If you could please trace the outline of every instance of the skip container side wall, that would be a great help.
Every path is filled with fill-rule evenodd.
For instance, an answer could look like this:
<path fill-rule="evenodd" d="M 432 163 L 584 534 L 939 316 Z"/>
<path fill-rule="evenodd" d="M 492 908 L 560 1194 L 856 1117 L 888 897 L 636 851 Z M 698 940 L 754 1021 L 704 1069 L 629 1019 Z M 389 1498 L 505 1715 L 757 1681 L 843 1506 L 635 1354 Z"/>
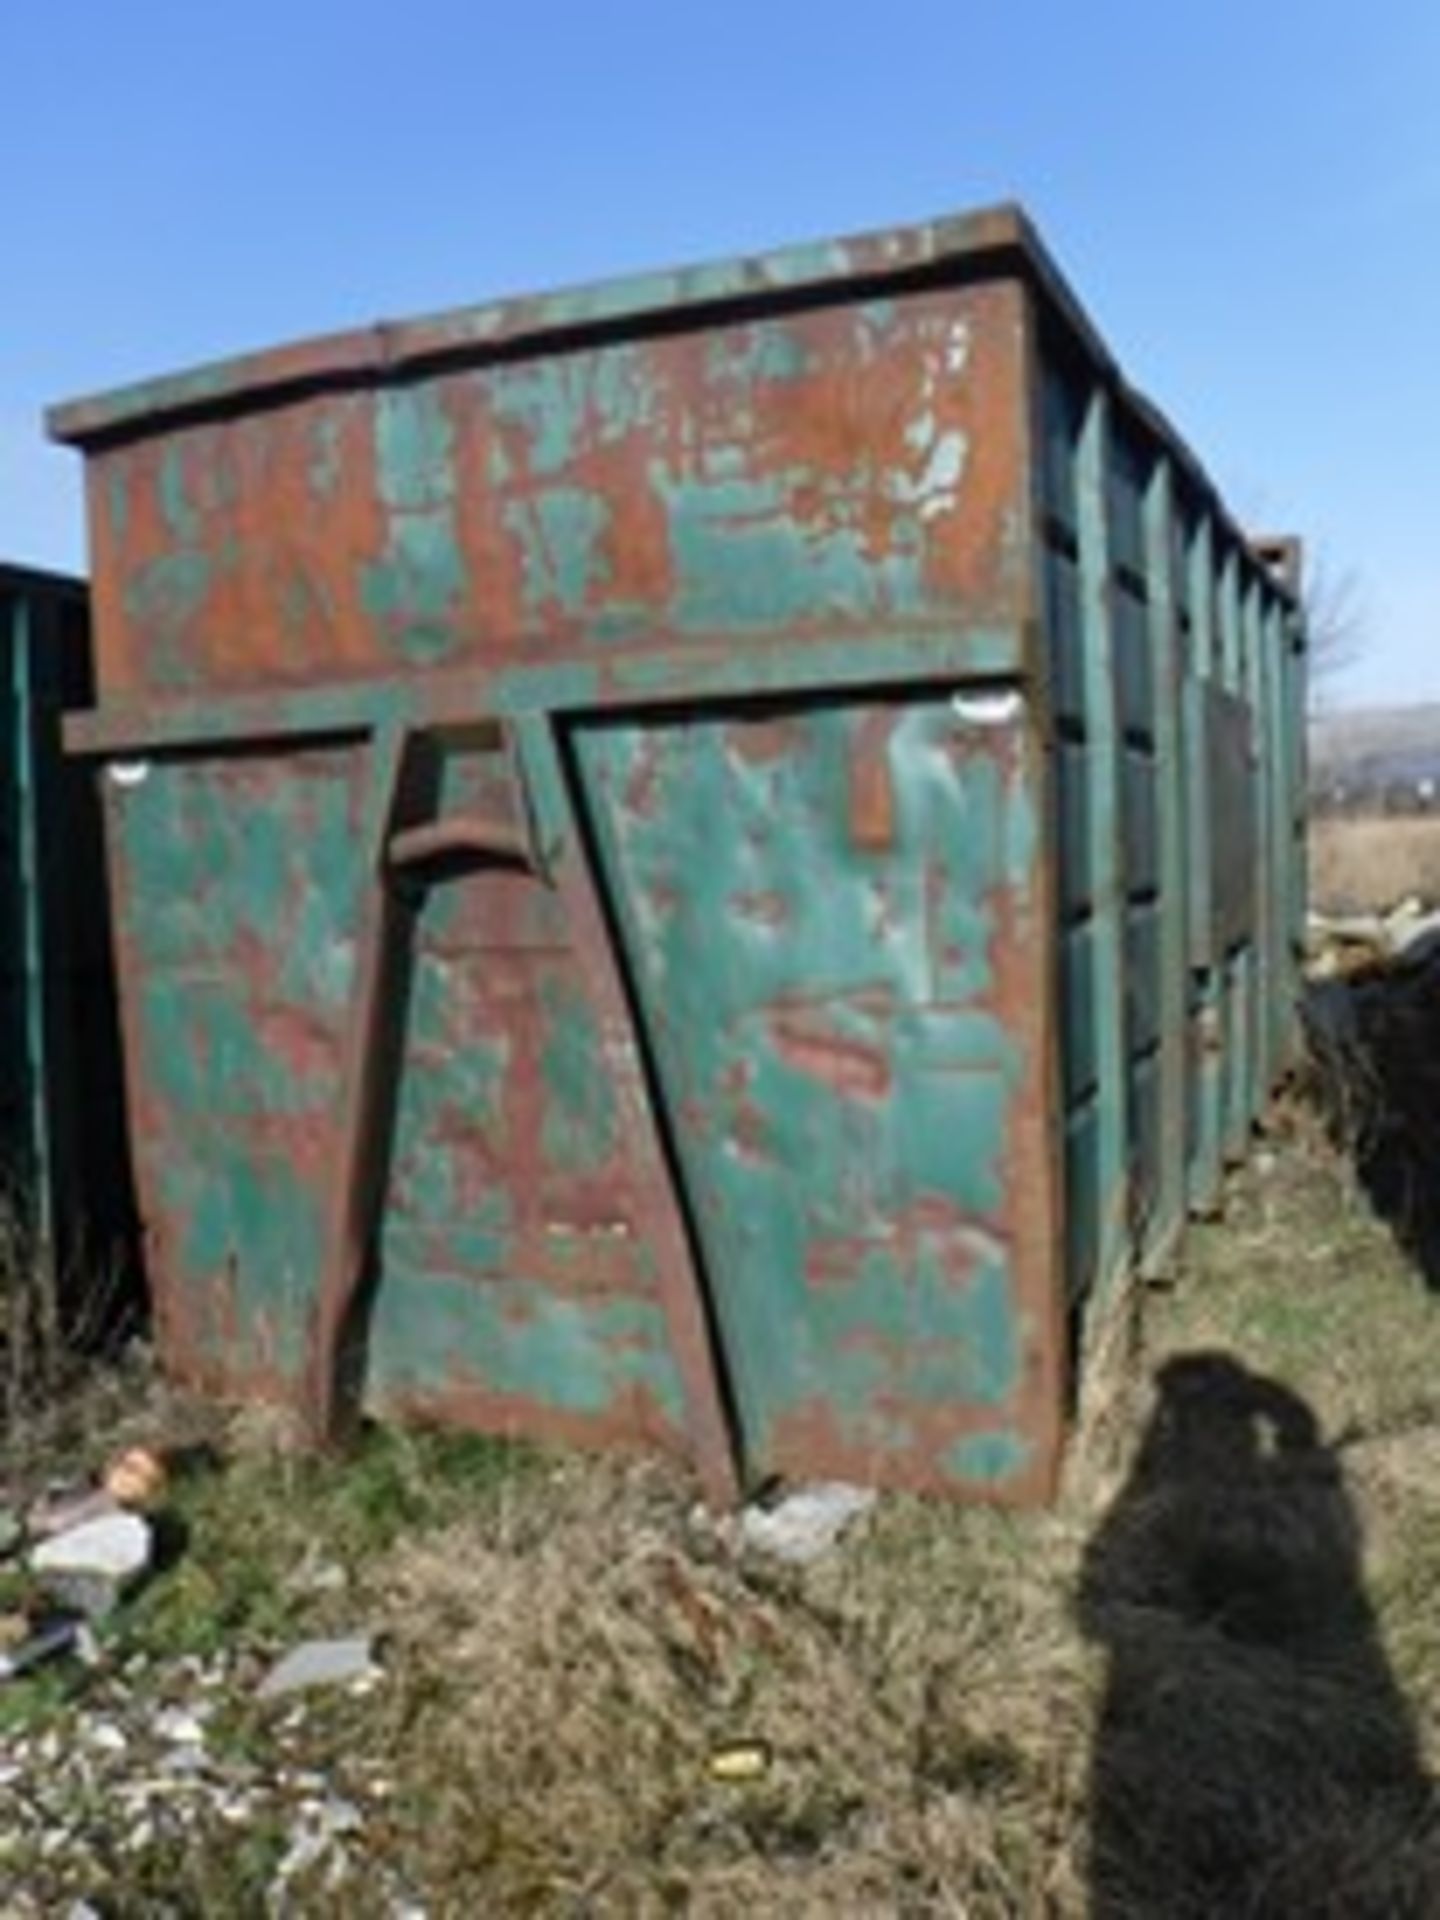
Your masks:
<path fill-rule="evenodd" d="M 1039 533 L 1057 806 L 1058 952 L 1069 1283 L 1074 1300 L 1102 1299 L 1132 1266 L 1157 1271 L 1170 1261 L 1187 1212 L 1214 1208 L 1224 1165 L 1244 1156 L 1252 1126 L 1290 1055 L 1303 909 L 1303 624 L 1292 594 L 1237 533 L 1155 423 L 1053 318 L 1041 327 L 1038 410 Z"/>

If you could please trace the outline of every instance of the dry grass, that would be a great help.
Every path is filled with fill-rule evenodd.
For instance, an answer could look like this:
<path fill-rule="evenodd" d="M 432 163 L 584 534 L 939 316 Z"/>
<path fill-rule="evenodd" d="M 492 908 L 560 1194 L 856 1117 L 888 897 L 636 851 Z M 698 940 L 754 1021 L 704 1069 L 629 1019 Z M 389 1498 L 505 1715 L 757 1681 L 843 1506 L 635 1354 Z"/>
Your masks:
<path fill-rule="evenodd" d="M 899 1910 L 1022 1913 L 1075 1907 L 1080 1897 L 1084 1757 L 1096 1663 L 1073 1630 L 1072 1595 L 1079 1537 L 1061 1517 L 1022 1522 L 895 1501 L 842 1556 L 800 1575 L 737 1562 L 687 1525 L 686 1491 L 653 1470 L 588 1468 L 565 1473 L 507 1539 L 464 1528 L 401 1549 L 385 1575 L 392 1620 L 422 1667 L 464 1677 L 461 1688 L 436 1690 L 412 1730 L 412 1868 L 456 1915 L 482 1889 L 492 1912 L 863 1914 Z M 734 1738 L 764 1741 L 773 1758 L 764 1779 L 737 1787 L 709 1776 L 709 1753 Z"/>
<path fill-rule="evenodd" d="M 1440 902 L 1440 815 L 1431 816 L 1313 817 L 1309 835 L 1309 875 L 1312 904 L 1321 911 L 1340 913 L 1384 911 L 1413 894 L 1428 903 Z"/>
<path fill-rule="evenodd" d="M 23 1422 L 32 1411 L 53 1401 L 62 1382 L 66 1357 L 60 1322 L 58 1291 L 53 1269 L 37 1248 L 24 1205 L 12 1186 L 0 1181 L 0 1434 L 7 1434 Z"/>
<path fill-rule="evenodd" d="M 1081 1915 L 1398 1914 L 1440 1911 L 1440 1854 L 1427 1785 L 1440 1731 L 1440 1630 L 1429 1601 L 1440 1573 L 1440 1481 L 1414 1462 L 1436 1460 L 1437 1316 L 1309 1125 L 1237 1187 L 1226 1224 L 1198 1231 L 1182 1286 L 1150 1299 L 1128 1384 L 1089 1394 L 1088 1429 L 1056 1512 L 1021 1517 L 892 1499 L 836 1558 L 799 1575 L 732 1558 L 692 1525 L 686 1490 L 656 1469 L 574 1464 L 492 1522 L 402 1543 L 375 1573 L 419 1705 L 405 1727 L 405 1815 L 394 1841 L 439 1912 L 567 1913 Z M 1203 1377 L 1198 1442 L 1177 1450 L 1148 1384 L 1179 1358 L 1174 1378 Z M 708 1777 L 713 1745 L 738 1736 L 767 1740 L 775 1760 L 764 1781 L 740 1788 Z M 1297 1438 L 1271 1458 L 1254 1436 L 1296 1407 Z"/>
<path fill-rule="evenodd" d="M 97 1424 L 110 1424 L 135 1403 L 146 1368 L 133 1343 L 140 1319 L 134 1291 L 117 1266 L 98 1264 L 81 1273 L 68 1271 L 40 1242 L 33 1223 L 33 1210 L 15 1182 L 0 1176 L 0 1475 L 23 1477 L 31 1463 L 76 1452 L 83 1434 Z"/>
<path fill-rule="evenodd" d="M 184 1493 L 190 1551 L 127 1628 L 153 1656 L 215 1640 L 278 1644 L 315 1621 L 282 1593 L 284 1570 L 316 1549 L 344 1563 L 351 1582 L 336 1606 L 388 1634 L 390 1679 L 377 1695 L 311 1715 L 308 1763 L 339 1776 L 362 1755 L 394 1780 L 389 1816 L 366 1839 L 429 1915 L 996 1916 L 1404 1915 L 1440 1912 L 1440 1855 L 1428 1781 L 1440 1752 L 1440 1311 L 1402 1264 L 1307 1120 L 1236 1183 L 1224 1223 L 1196 1229 L 1178 1286 L 1147 1294 L 1134 1352 L 1115 1342 L 1056 1510 L 1021 1516 L 889 1498 L 827 1560 L 800 1572 L 734 1553 L 671 1469 L 382 1436 L 349 1470 L 250 1451 Z M 229 1894 L 223 1838 L 194 1844 L 184 1869 L 214 1911 L 254 1911 L 254 1883 Z M 711 1754 L 737 1739 L 765 1742 L 769 1767 L 746 1783 L 714 1778 Z M 373 1886 L 353 1882 L 294 1910 L 364 1915 L 388 1910 Z M 238 1709 L 236 1738 L 265 1743 L 269 1723 Z"/>

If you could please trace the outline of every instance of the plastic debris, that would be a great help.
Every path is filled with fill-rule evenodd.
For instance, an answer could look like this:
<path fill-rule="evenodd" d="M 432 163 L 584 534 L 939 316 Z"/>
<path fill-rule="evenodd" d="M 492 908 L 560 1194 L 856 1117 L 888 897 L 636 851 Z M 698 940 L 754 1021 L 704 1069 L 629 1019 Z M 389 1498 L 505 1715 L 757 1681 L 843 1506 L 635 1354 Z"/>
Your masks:
<path fill-rule="evenodd" d="M 206 1737 L 204 1725 L 195 1713 L 178 1708 L 161 1710 L 154 1719 L 152 1729 L 157 1738 L 175 1746 L 203 1746 Z"/>
<path fill-rule="evenodd" d="M 740 1518 L 741 1543 L 794 1565 L 814 1561 L 835 1544 L 845 1529 L 875 1503 L 875 1491 L 840 1483 L 819 1483 L 787 1493 L 773 1504 L 748 1506 Z"/>
<path fill-rule="evenodd" d="M 0 1683 L 17 1677 L 75 1647 L 81 1623 L 66 1617 L 37 1630 L 27 1639 L 12 1648 L 0 1652 Z"/>

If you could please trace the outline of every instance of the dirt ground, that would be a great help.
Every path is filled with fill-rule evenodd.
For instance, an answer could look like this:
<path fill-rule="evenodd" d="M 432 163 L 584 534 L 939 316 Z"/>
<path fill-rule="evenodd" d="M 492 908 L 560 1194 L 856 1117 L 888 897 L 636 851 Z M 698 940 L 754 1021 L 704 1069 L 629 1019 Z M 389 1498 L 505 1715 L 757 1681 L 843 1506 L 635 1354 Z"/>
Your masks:
<path fill-rule="evenodd" d="M 100 1666 L 59 1665 L 0 1689 L 0 1914 L 51 1914 L 85 1899 L 96 1914 L 572 1915 L 1389 1916 L 1440 1912 L 1440 1837 L 1431 1790 L 1440 1750 L 1440 1315 L 1309 1119 L 1289 1119 L 1234 1181 L 1223 1221 L 1196 1228 L 1174 1284 L 1146 1292 L 1133 1348 L 1092 1377 L 1061 1503 L 1024 1516 L 884 1498 L 825 1559 L 801 1571 L 733 1550 L 699 1512 L 685 1477 L 658 1465 L 574 1459 L 447 1436 L 375 1435 L 345 1468 L 295 1459 L 263 1418 L 221 1421 L 146 1384 L 141 1369 L 92 1384 L 56 1428 L 11 1435 L 9 1478 L 30 1485 L 58 1449 L 76 1463 L 121 1438 L 187 1440 L 192 1464 L 175 1478 L 168 1564 L 106 1628 Z M 361 1629 L 377 1634 L 378 1679 L 269 1704 L 255 1690 L 271 1658 L 307 1635 Z"/>

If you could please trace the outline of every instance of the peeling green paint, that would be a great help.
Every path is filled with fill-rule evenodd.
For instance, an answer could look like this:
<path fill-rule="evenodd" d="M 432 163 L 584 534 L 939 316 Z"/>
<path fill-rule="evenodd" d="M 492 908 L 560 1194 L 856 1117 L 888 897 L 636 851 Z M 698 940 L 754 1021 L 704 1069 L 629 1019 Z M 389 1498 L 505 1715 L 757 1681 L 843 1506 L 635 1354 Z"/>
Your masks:
<path fill-rule="evenodd" d="M 661 396 L 643 353 L 633 346 L 620 346 L 573 358 L 541 361 L 496 371 L 486 382 L 494 420 L 510 433 L 496 440 L 495 446 L 523 453 L 525 473 L 535 480 L 556 479 L 589 447 L 612 444 L 649 425 L 657 417 Z"/>
<path fill-rule="evenodd" d="M 518 537 L 524 554 L 527 602 L 535 611 L 553 603 L 572 616 L 583 612 L 594 588 L 607 580 L 610 569 L 604 544 L 611 517 L 606 501 L 575 487 L 555 488 L 515 502 L 505 509 L 505 524 Z"/>
<path fill-rule="evenodd" d="M 312 451 L 309 472 L 310 481 L 318 497 L 325 501 L 333 500 L 343 477 L 341 443 L 345 422 L 344 412 L 338 408 L 315 415 L 312 427 Z"/>
<path fill-rule="evenodd" d="M 316 1193 L 290 1163 L 279 1157 L 233 1152 L 220 1156 L 203 1183 L 188 1179 L 184 1165 L 161 1164 L 155 1171 L 168 1219 L 183 1223 L 182 1237 L 171 1255 L 181 1263 L 205 1344 L 197 1359 L 242 1376 L 254 1370 L 294 1379 L 302 1362 L 305 1335 L 322 1248 L 323 1214 Z M 223 1314 L 205 1306 L 218 1292 L 227 1304 Z"/>
<path fill-rule="evenodd" d="M 300 1363 L 323 1237 L 326 1133 L 339 1091 L 340 1045 L 353 971 L 353 927 L 361 864 L 353 830 L 350 766 L 344 753 L 318 751 L 294 755 L 281 780 L 253 760 L 153 763 L 136 784 L 113 790 L 111 817 L 127 879 L 119 934 L 129 955 L 133 1026 L 144 1053 L 149 1118 L 141 1146 L 166 1219 L 181 1226 L 166 1254 L 176 1295 L 198 1305 L 223 1292 L 229 1319 L 202 1318 L 199 1337 L 223 1344 L 199 1356 L 209 1367 L 294 1374 Z"/>
<path fill-rule="evenodd" d="M 545 1040 L 541 1068 L 546 1099 L 541 1141 L 545 1161 L 562 1167 L 605 1166 L 618 1148 L 614 1089 L 593 1005 L 586 995 L 552 977 L 541 982 Z"/>
<path fill-rule="evenodd" d="M 706 351 L 706 372 L 716 382 L 734 383 L 742 389 L 754 381 L 784 382 L 802 379 L 810 369 L 811 363 L 803 342 L 794 332 L 773 324 L 757 323 L 745 329 L 715 336 L 709 341 Z"/>
<path fill-rule="evenodd" d="M 409 1284 L 393 1283 L 380 1295 L 373 1327 L 371 1391 L 376 1400 L 452 1389 L 527 1402 L 538 1400 L 563 1413 L 605 1420 L 622 1394 L 639 1389 L 651 1397 L 661 1415 L 678 1431 L 683 1417 L 678 1382 L 668 1356 L 663 1316 L 653 1303 L 631 1300 L 588 1302 L 561 1299 L 549 1294 L 521 1271 L 481 1289 L 464 1273 L 433 1271 Z"/>
<path fill-rule="evenodd" d="M 158 483 L 159 502 L 166 526 L 176 541 L 182 545 L 192 545 L 201 533 L 201 518 L 186 496 L 184 451 L 181 443 L 173 442 L 166 449 L 161 462 Z"/>
<path fill-rule="evenodd" d="M 124 591 L 126 614 L 149 633 L 157 674 L 168 685 L 182 685 L 193 676 L 193 669 L 183 650 L 182 633 L 204 606 L 212 586 L 214 560 L 207 552 L 181 550 L 159 556 L 137 569 L 128 579 Z"/>
<path fill-rule="evenodd" d="M 130 519 L 129 478 L 121 465 L 112 465 L 105 481 L 107 510 L 114 537 L 123 544 L 128 539 Z"/>
<path fill-rule="evenodd" d="M 1030 1464 L 1034 1450 L 1025 1437 L 1011 1430 L 999 1429 L 967 1436 L 949 1450 L 946 1466 L 961 1484 L 998 1485 L 1017 1478 Z"/>
<path fill-rule="evenodd" d="M 751 721 L 708 719 L 650 728 L 585 728 L 577 739 L 580 766 L 704 1244 L 749 1457 L 773 1468 L 786 1414 L 820 1401 L 854 1445 L 901 1444 L 899 1409 L 911 1404 L 1012 1406 L 1022 1366 L 1005 1222 L 1012 1202 L 1004 1160 L 1017 1090 L 1029 1065 L 988 1001 L 994 986 L 995 901 L 1005 892 L 1023 903 L 1031 872 L 1016 857 L 1035 842 L 1030 795 L 1006 771 L 1007 744 L 991 730 L 967 728 L 944 703 L 780 712 Z M 883 753 L 893 812 L 888 845 L 871 850 L 851 840 L 851 777 Z"/>
<path fill-rule="evenodd" d="M 833 483 L 829 523 L 823 531 L 794 512 L 796 494 L 815 485 L 815 477 L 803 469 L 749 474 L 742 452 L 707 447 L 703 471 L 682 477 L 655 461 L 650 467 L 649 482 L 664 504 L 675 567 L 674 625 L 683 631 L 783 629 L 843 608 L 847 615 L 903 618 L 922 609 L 927 599 L 923 576 L 924 535 L 918 515 L 898 522 L 891 532 L 890 551 L 878 559 L 869 549 L 852 480 Z"/>
<path fill-rule="evenodd" d="M 381 393 L 375 404 L 374 432 L 377 490 L 387 510 L 385 555 L 362 568 L 361 597 L 367 613 L 396 638 L 402 656 L 415 665 L 435 664 L 455 652 L 456 638 L 450 616 L 465 591 L 465 570 L 456 534 L 455 428 L 434 388 L 409 388 Z"/>

